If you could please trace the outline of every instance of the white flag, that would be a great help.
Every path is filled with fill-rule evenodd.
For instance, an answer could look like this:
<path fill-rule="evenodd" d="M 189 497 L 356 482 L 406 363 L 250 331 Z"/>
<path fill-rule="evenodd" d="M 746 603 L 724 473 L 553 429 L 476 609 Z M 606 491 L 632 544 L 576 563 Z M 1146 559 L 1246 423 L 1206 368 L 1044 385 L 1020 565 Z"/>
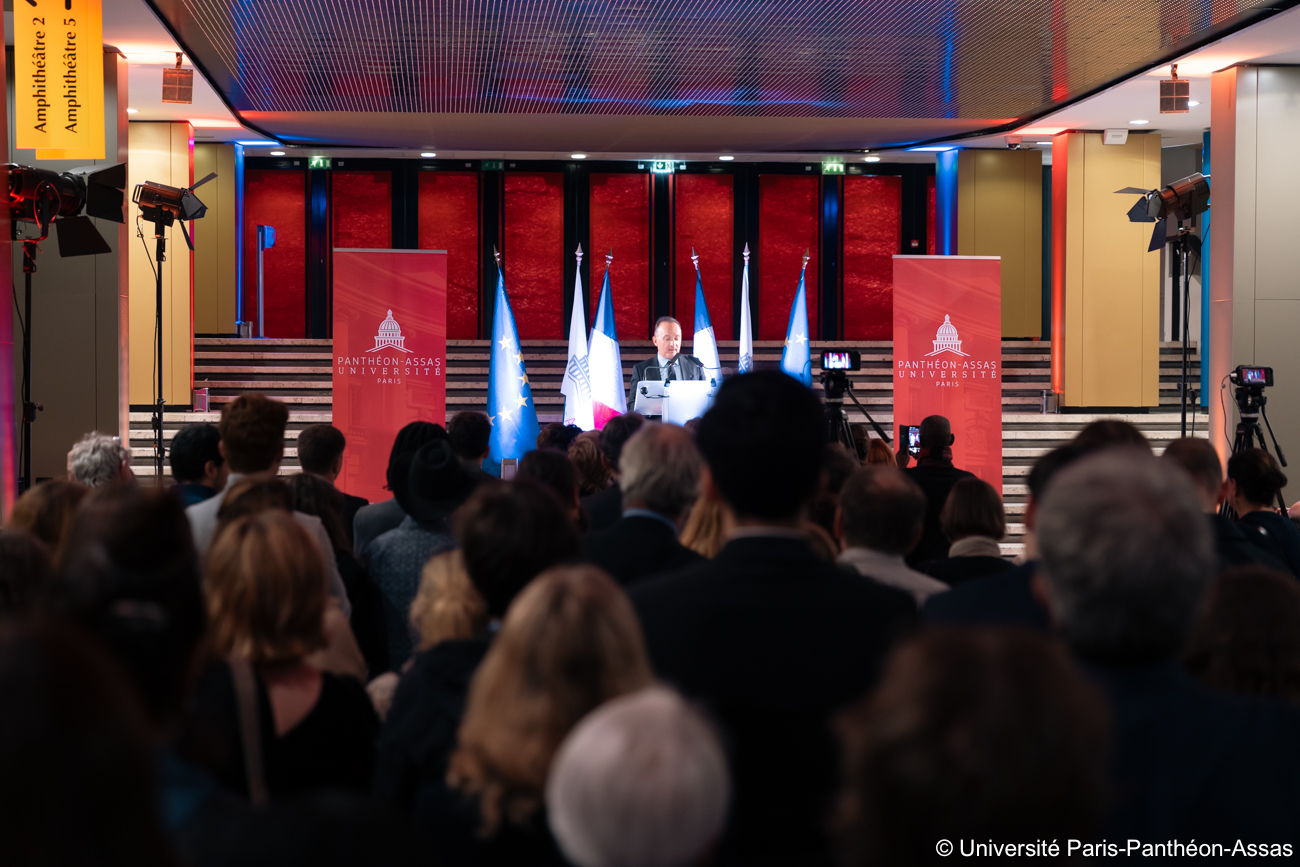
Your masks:
<path fill-rule="evenodd" d="M 737 373 L 745 373 L 753 371 L 753 342 L 749 295 L 749 280 L 748 267 L 750 254 L 746 243 L 743 254 L 744 262 L 740 316 L 739 358 Z"/>
<path fill-rule="evenodd" d="M 564 423 L 576 425 L 585 431 L 594 429 L 592 394 L 589 372 L 586 322 L 580 268 L 582 257 L 582 249 L 580 244 L 576 253 L 578 267 L 576 272 L 573 307 L 571 318 L 568 352 L 568 360 L 560 390 L 565 396 Z"/>

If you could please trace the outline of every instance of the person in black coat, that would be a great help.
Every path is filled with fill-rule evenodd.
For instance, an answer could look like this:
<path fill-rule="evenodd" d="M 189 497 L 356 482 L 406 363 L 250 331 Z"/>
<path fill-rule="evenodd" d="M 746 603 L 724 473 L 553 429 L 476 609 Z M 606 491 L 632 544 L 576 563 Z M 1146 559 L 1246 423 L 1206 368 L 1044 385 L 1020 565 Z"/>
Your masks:
<path fill-rule="evenodd" d="M 905 467 L 905 472 L 920 486 L 926 497 L 927 504 L 925 523 L 921 540 L 906 558 L 909 565 L 914 567 L 923 562 L 947 557 L 950 540 L 944 536 L 940 521 L 940 513 L 954 485 L 962 479 L 973 477 L 972 473 L 953 466 L 951 447 L 955 441 L 950 422 L 945 416 L 933 415 L 922 420 L 920 427 L 920 450 L 915 467 L 907 467 L 908 455 L 906 448 L 899 453 L 900 466 Z"/>
<path fill-rule="evenodd" d="M 1237 452 L 1228 461 L 1227 501 L 1238 516 L 1239 527 L 1248 540 L 1282 563 L 1289 574 L 1300 578 L 1300 532 L 1290 518 L 1275 511 L 1276 497 L 1288 481 L 1272 456 L 1263 450 L 1251 448 Z"/>
<path fill-rule="evenodd" d="M 919 564 L 918 570 L 951 586 L 975 579 L 1004 574 L 1014 569 L 1014 565 L 1001 555 L 1000 544 L 1006 533 L 1006 517 L 1001 497 L 994 487 L 981 479 L 970 477 L 958 481 L 951 491 L 940 513 L 941 530 L 951 542 L 947 558 Z"/>
<path fill-rule="evenodd" d="M 606 529 L 614 524 L 622 515 L 622 493 L 618 481 L 621 453 L 626 441 L 646 422 L 643 416 L 633 411 L 608 420 L 598 435 L 598 446 L 603 459 L 610 471 L 613 480 L 608 488 L 580 499 L 580 506 L 587 515 L 589 523 L 588 531 L 596 531 Z"/>
<path fill-rule="evenodd" d="M 709 378 L 702 362 L 694 356 L 681 353 L 682 331 L 680 324 L 674 317 L 661 316 L 656 322 L 652 337 L 652 341 L 656 348 L 656 355 L 634 365 L 627 398 L 627 408 L 633 410 L 639 384 L 644 381 L 661 382 L 673 380 L 684 380 L 703 381 Z M 714 371 L 715 376 L 720 372 Z"/>
<path fill-rule="evenodd" d="M 624 515 L 610 528 L 590 534 L 583 541 L 584 560 L 602 568 L 624 587 L 647 577 L 689 566 L 702 561 L 702 556 L 680 544 L 677 537 L 681 526 L 698 495 L 702 461 L 690 435 L 681 428 L 670 425 L 647 425 L 629 440 L 622 453 L 619 485 L 623 492 Z"/>
<path fill-rule="evenodd" d="M 835 741 L 831 733 L 831 717 L 872 688 L 889 648 L 915 623 L 915 604 L 909 594 L 871 582 L 816 558 L 797 530 L 800 512 L 816 489 L 825 434 L 822 407 L 812 392 L 780 371 L 761 371 L 727 380 L 696 430 L 696 441 L 709 468 L 703 493 L 734 514 L 736 532 L 713 560 L 633 586 L 629 595 L 641 619 L 654 671 L 715 715 L 730 743 L 735 797 L 730 823 L 719 850 L 719 864 L 823 865 L 832 861 L 826 828 L 837 784 Z"/>
<path fill-rule="evenodd" d="M 328 424 L 314 424 L 303 429 L 298 436 L 298 456 L 303 472 L 317 476 L 334 485 L 342 471 L 346 439 L 340 429 Z M 353 543 L 352 529 L 357 512 L 370 503 L 366 499 L 348 494 L 340 490 L 343 526 L 349 548 Z"/>
<path fill-rule="evenodd" d="M 1128 449 L 1092 455 L 1061 471 L 1044 496 L 1036 518 L 1045 594 L 1061 635 L 1108 700 L 1111 718 L 1111 787 L 1116 796 L 1102 836 L 1111 840 L 1250 840 L 1295 844 L 1298 834 L 1294 818 L 1300 807 L 1300 709 L 1291 704 L 1217 694 L 1192 680 L 1179 659 L 1216 567 L 1215 551 L 1196 492 L 1184 473 L 1165 461 Z"/>

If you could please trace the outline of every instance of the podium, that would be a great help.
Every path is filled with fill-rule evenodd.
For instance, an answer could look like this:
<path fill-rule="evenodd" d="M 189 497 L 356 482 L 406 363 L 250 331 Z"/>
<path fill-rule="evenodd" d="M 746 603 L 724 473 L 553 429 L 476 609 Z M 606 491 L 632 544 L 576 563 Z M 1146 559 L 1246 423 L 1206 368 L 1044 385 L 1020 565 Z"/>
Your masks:
<path fill-rule="evenodd" d="M 633 410 L 648 417 L 657 417 L 664 422 L 681 425 L 694 418 L 702 416 L 711 405 L 721 376 L 715 375 L 704 381 L 678 380 L 661 381 L 649 380 L 640 382 L 637 386 Z"/>

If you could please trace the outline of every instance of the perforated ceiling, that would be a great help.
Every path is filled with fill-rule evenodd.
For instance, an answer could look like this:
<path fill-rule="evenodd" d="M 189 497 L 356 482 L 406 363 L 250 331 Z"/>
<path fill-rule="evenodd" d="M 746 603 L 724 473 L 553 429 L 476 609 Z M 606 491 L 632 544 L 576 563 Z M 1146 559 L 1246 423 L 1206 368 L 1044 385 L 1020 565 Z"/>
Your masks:
<path fill-rule="evenodd" d="M 1294 4 L 1256 0 L 697 0 L 150 0 L 161 16 L 238 112 L 283 136 L 294 138 L 297 113 L 376 113 L 890 119 L 949 119 L 960 129 L 1033 116 L 1246 21 Z M 329 131 L 307 122 L 313 138 Z"/>

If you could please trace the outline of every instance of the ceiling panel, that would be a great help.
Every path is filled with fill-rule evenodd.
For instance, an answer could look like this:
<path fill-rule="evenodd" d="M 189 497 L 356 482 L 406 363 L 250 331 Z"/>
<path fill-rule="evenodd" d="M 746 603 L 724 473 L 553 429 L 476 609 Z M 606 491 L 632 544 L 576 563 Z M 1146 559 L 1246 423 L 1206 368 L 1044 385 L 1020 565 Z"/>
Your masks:
<path fill-rule="evenodd" d="M 674 118 L 661 129 L 666 138 L 686 137 L 725 118 L 876 120 L 845 136 L 843 122 L 809 126 L 827 131 L 822 147 L 870 146 L 928 138 L 939 120 L 951 131 L 966 131 L 1039 115 L 1217 35 L 1292 4 L 1254 0 L 696 0 L 151 0 L 160 16 L 237 112 L 279 137 L 344 144 L 456 146 L 460 141 L 426 141 L 466 126 L 441 120 L 460 115 Z M 624 133 L 608 121 L 601 141 L 599 125 L 583 124 L 583 148 L 621 150 Z M 517 141 L 497 145 L 527 150 L 533 127 L 553 145 L 555 124 L 531 124 L 524 118 L 510 129 Z M 750 144 L 779 150 L 790 130 L 765 138 L 760 128 Z M 374 125 L 349 122 L 348 115 L 374 117 Z M 402 115 L 420 117 L 405 132 Z"/>

